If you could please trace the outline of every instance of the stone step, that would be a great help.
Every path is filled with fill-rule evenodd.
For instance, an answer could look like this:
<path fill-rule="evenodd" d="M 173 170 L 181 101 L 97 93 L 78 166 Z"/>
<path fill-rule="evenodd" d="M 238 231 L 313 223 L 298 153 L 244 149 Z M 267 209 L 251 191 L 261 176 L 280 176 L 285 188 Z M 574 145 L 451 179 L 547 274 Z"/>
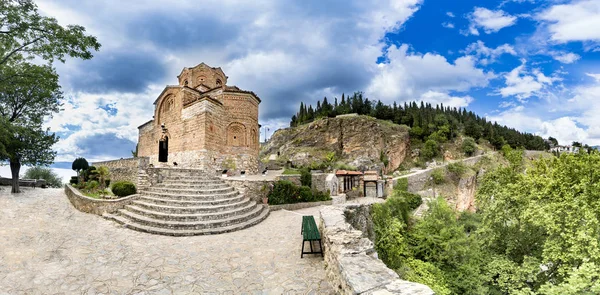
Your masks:
<path fill-rule="evenodd" d="M 265 219 L 269 215 L 269 210 L 265 209 L 260 215 L 245 222 L 239 223 L 234 225 L 216 228 L 197 230 L 178 230 L 155 227 L 133 223 L 128 219 L 121 216 L 107 213 L 103 214 L 105 218 L 116 221 L 116 222 L 121 224 L 125 227 L 142 232 L 170 236 L 184 236 L 205 235 L 225 233 L 244 229 L 259 223 Z"/>
<path fill-rule="evenodd" d="M 168 178 L 164 178 L 166 179 L 162 179 L 162 181 L 156 184 L 164 183 L 169 184 L 207 184 L 224 183 L 224 181 L 217 179 L 208 180 L 206 179 L 186 179 Z"/>
<path fill-rule="evenodd" d="M 236 190 L 232 187 L 216 188 L 199 188 L 189 189 L 181 188 L 161 187 L 151 186 L 146 191 L 161 193 L 173 194 L 182 195 L 216 195 L 234 192 Z"/>
<path fill-rule="evenodd" d="M 182 183 L 161 183 L 153 186 L 153 187 L 162 188 L 186 189 L 207 188 L 209 189 L 214 188 L 224 188 L 231 187 L 224 183 L 212 183 L 202 184 L 186 183 L 188 184 Z"/>
<path fill-rule="evenodd" d="M 156 227 L 175 230 L 195 230 L 219 228 L 245 222 L 260 215 L 265 208 L 261 205 L 255 207 L 252 211 L 232 217 L 221 219 L 206 221 L 174 221 L 160 220 L 134 213 L 125 209 L 121 209 L 118 211 L 120 215 L 128 219 L 133 223 L 141 224 L 145 226 Z"/>
<path fill-rule="evenodd" d="M 240 202 L 244 199 L 244 196 L 238 194 L 230 198 L 225 198 L 218 200 L 201 200 L 197 199 L 191 200 L 181 200 L 167 199 L 154 196 L 140 195 L 139 200 L 145 201 L 149 203 L 153 203 L 159 205 L 175 206 L 184 207 L 193 207 L 216 206 L 221 205 L 232 204 Z"/>
<path fill-rule="evenodd" d="M 169 213 L 177 213 L 181 214 L 190 213 L 204 213 L 226 211 L 246 206 L 248 204 L 251 202 L 249 198 L 245 198 L 238 202 L 234 203 L 217 205 L 199 206 L 190 206 L 183 204 L 184 205 L 178 203 L 172 204 L 165 204 L 167 203 L 159 204 L 153 203 L 146 200 L 137 200 L 132 202 L 137 206 L 149 210 L 158 212 Z"/>
<path fill-rule="evenodd" d="M 242 207 L 230 209 L 226 211 L 208 212 L 199 212 L 187 213 L 183 212 L 173 213 L 166 213 L 150 210 L 133 205 L 128 205 L 125 207 L 127 211 L 157 220 L 170 221 L 192 222 L 197 221 L 202 221 L 221 220 L 238 216 L 251 212 L 257 207 L 255 202 L 250 202 Z"/>
<path fill-rule="evenodd" d="M 159 198 L 173 200 L 199 200 L 197 201 L 206 200 L 219 200 L 229 198 L 234 196 L 238 194 L 238 192 L 234 190 L 230 192 L 217 194 L 177 194 L 151 191 L 147 190 L 139 191 L 140 194 L 149 196 L 153 196 Z"/>

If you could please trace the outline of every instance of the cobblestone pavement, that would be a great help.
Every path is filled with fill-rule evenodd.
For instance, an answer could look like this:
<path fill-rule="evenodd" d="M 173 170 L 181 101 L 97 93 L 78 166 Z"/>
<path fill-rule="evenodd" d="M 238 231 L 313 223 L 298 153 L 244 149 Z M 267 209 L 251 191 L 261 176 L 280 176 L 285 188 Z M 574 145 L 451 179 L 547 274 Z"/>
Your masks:
<path fill-rule="evenodd" d="M 25 189 L 25 193 L 12 196 L 5 186 L 0 191 L 0 294 L 329 294 L 334 293 L 325 279 L 324 262 L 320 256 L 310 255 L 300 258 L 301 241 L 300 228 L 302 214 L 319 214 L 319 207 L 305 209 L 292 212 L 283 210 L 272 212 L 268 218 L 260 224 L 241 231 L 213 236 L 173 237 L 151 235 L 124 228 L 99 216 L 79 212 L 71 206 L 62 189 Z"/>

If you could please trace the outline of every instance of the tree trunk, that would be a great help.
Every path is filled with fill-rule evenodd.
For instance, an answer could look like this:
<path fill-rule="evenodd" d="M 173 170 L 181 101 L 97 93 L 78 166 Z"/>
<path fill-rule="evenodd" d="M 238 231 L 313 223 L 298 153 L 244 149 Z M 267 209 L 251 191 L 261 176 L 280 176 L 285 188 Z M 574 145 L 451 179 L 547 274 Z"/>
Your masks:
<path fill-rule="evenodd" d="M 10 163 L 10 167 L 12 175 L 12 189 L 11 193 L 20 193 L 19 184 L 19 175 L 21 164 L 19 160 L 12 160 L 11 158 Z"/>

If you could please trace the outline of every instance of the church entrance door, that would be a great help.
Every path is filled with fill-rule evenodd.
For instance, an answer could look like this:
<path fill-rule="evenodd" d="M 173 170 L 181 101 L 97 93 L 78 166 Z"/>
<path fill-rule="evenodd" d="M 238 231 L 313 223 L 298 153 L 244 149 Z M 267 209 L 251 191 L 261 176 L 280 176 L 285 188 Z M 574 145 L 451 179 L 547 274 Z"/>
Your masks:
<path fill-rule="evenodd" d="M 168 162 L 168 137 L 165 137 L 164 140 L 159 141 L 159 162 Z"/>

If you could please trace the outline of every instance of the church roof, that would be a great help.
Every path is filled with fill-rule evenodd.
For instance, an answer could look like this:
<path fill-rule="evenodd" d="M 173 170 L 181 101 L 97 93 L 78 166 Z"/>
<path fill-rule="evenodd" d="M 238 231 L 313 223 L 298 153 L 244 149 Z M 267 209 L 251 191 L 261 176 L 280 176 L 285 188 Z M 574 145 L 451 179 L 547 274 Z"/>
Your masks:
<path fill-rule="evenodd" d="M 209 68 L 213 70 L 220 71 L 220 72 L 223 76 L 227 77 L 223 71 L 220 67 L 212 67 L 203 62 L 193 67 L 184 67 L 180 73 L 177 77 L 180 77 L 183 72 L 187 69 L 192 69 L 200 67 L 205 67 Z"/>
<path fill-rule="evenodd" d="M 260 104 L 261 100 L 253 91 L 251 91 L 243 90 L 236 86 L 225 86 L 224 88 L 224 92 L 225 92 L 244 93 L 253 95 L 258 101 Z"/>
<path fill-rule="evenodd" d="M 176 85 L 167 85 L 163 90 L 158 96 L 155 100 L 153 104 L 156 105 L 158 101 L 168 89 L 176 88 L 180 88 L 184 86 Z"/>

